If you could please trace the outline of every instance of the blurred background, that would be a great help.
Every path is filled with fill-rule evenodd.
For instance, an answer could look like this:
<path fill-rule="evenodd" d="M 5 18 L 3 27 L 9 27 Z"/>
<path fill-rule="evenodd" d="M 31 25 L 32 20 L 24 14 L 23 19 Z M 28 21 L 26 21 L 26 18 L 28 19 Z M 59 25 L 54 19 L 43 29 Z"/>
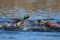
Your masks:
<path fill-rule="evenodd" d="M 0 0 L 0 16 L 9 17 L 14 17 L 18 18 L 22 17 L 27 14 L 29 14 L 31 16 L 41 16 L 47 18 L 45 17 L 50 18 L 54 18 L 59 19 L 60 17 L 60 0 Z"/>

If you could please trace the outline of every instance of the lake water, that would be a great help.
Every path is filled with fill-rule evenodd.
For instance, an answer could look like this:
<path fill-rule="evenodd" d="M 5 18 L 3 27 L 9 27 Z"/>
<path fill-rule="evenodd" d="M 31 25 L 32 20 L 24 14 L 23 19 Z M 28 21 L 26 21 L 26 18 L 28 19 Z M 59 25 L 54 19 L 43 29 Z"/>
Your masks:
<path fill-rule="evenodd" d="M 19 32 L 13 31 L 8 31 L 0 30 L 0 39 L 3 40 L 60 40 L 60 32 L 23 32 L 17 31 Z M 59 14 L 55 14 L 58 15 L 51 18 L 60 19 L 60 15 L 59 17 L 60 12 Z M 41 18 L 43 17 L 40 17 L 37 19 Z M 32 20 L 34 18 L 33 16 Z M 42 16 L 41 14 L 40 16 Z M 53 16 L 52 14 L 51 16 Z M 35 18 L 37 18 L 36 16 Z M 24 11 L 24 13 L 25 13 L 25 12 Z M 21 13 L 21 15 L 22 15 L 22 14 Z M 45 15 L 46 15 L 46 14 L 45 13 Z M 0 20 L 1 20 L 1 19 L 0 18 Z M 4 20 L 4 19 L 3 18 L 3 20 Z"/>
<path fill-rule="evenodd" d="M 20 32 L 20 31 L 17 32 L 17 31 L 4 31 L 4 30 L 0 30 L 0 40 L 60 40 L 60 32 Z M 18 10 L 17 10 L 18 12 L 16 13 L 16 10 L 0 10 L 0 20 L 3 20 L 4 21 L 4 18 L 2 19 L 1 16 L 5 16 L 5 17 L 19 17 L 20 18 L 20 17 L 23 17 L 25 14 L 29 14 L 31 16 L 31 19 L 45 19 L 45 18 L 54 18 L 54 19 L 58 19 L 60 23 L 60 12 L 57 12 L 55 13 L 55 12 L 52 12 L 51 8 L 48 8 L 46 9 L 45 6 L 43 6 L 44 3 L 41 5 L 42 8 L 44 7 L 46 11 L 47 10 L 48 12 L 37 9 L 36 9 L 36 11 L 32 11 L 32 10 L 26 11 L 25 8 L 18 8 Z M 26 3 L 27 4 L 26 7 L 30 7 L 30 5 L 29 2 Z M 32 6 L 32 9 L 37 8 L 38 6 L 37 7 Z M 36 0 L 31 0 L 31 1 L 29 0 L 31 2 L 35 2 Z M 50 3 L 49 1 L 47 2 L 48 6 Z M 52 1 L 54 5 L 56 5 L 54 4 L 56 2 Z M 17 6 L 14 8 L 17 9 L 17 8 L 16 8 Z M 5 19 L 6 20 L 8 21 L 8 19 Z M 57 4 L 60 2 L 57 2 Z M 30 9 L 30 8 L 27 8 L 27 9 Z M 32 5 L 34 4 L 32 3 Z M 43 1 L 42 2 L 43 2 Z M 22 3 L 21 4 L 22 4 Z M 19 4 L 20 5 L 20 4 Z M 29 5 L 28 5 L 29 4 Z M 40 4 L 39 4 L 40 5 Z M 25 6 L 25 5 L 24 5 Z M 47 6 L 46 6 L 47 7 Z M 40 7 L 39 7 L 40 8 Z M 59 8 L 60 8 L 60 7 Z M 56 22 L 56 21 L 55 21 Z"/>
<path fill-rule="evenodd" d="M 14 31 L 6 31 L 0 30 L 0 39 L 3 40 L 60 40 L 60 32 L 26 32 Z"/>

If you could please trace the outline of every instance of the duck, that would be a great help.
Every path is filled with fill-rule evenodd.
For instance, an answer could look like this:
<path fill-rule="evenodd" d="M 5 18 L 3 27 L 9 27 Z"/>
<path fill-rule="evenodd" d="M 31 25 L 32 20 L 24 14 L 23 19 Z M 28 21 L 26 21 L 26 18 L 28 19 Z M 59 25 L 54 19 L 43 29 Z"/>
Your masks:
<path fill-rule="evenodd" d="M 41 19 L 43 20 L 40 19 L 39 20 L 38 19 L 36 23 L 44 24 L 48 26 L 49 27 L 55 27 L 53 26 L 58 27 L 59 25 L 59 24 L 52 22 L 50 22 L 46 20 Z"/>
<path fill-rule="evenodd" d="M 20 25 L 22 25 L 22 24 L 26 23 L 26 19 L 29 19 L 30 16 L 29 15 L 26 15 L 23 17 L 23 20 L 20 20 L 19 18 L 13 21 L 10 24 L 7 24 L 7 26 L 4 27 L 4 29 L 8 29 L 8 30 L 10 29 L 10 30 L 14 30 L 18 28 L 20 28 L 21 30 L 24 30 L 24 28 L 21 27 Z M 8 26 L 9 25 L 9 26 Z"/>
<path fill-rule="evenodd" d="M 46 20 L 42 19 L 40 19 L 36 21 L 36 24 L 39 24 L 40 27 L 38 28 L 39 27 L 36 28 L 34 29 L 33 27 L 33 29 L 36 31 L 38 30 L 39 29 L 39 30 L 42 29 L 43 29 L 43 31 L 52 31 L 50 30 L 55 31 L 60 31 L 60 25 L 56 23 L 50 22 Z M 40 25 L 41 25 L 42 26 L 40 26 Z M 44 26 L 43 27 L 43 25 L 44 25 Z M 37 30 L 35 30 L 36 29 L 37 29 Z M 49 30 L 47 30 L 47 29 L 48 29 Z"/>

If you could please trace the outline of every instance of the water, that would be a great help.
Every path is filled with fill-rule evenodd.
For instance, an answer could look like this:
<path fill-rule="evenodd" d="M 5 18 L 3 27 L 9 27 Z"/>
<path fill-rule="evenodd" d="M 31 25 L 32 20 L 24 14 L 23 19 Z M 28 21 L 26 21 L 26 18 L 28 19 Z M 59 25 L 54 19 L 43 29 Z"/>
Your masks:
<path fill-rule="evenodd" d="M 54 19 L 58 19 L 60 23 L 60 12 L 53 13 L 52 10 L 50 6 L 52 5 L 50 3 L 51 1 L 47 1 L 47 5 L 46 5 L 46 3 L 43 2 L 43 0 L 42 1 L 40 1 L 40 4 L 36 4 L 36 3 L 34 4 L 34 3 L 32 3 L 32 2 L 35 2 L 36 0 L 29 0 L 29 1 L 27 1 L 27 2 L 25 1 L 26 3 L 24 3 L 24 5 L 23 5 L 24 7 L 27 7 L 27 9 L 30 9 L 31 8 L 31 9 L 34 9 L 35 8 L 36 9 L 36 11 L 32 11 L 32 10 L 25 10 L 25 8 L 22 7 L 22 8 L 18 8 L 18 6 L 15 6 L 15 8 L 16 10 L 4 10 L 3 5 L 2 8 L 3 8 L 3 10 L 0 10 L 0 15 L 2 15 L 0 16 L 0 22 L 2 20 L 2 21 L 5 21 L 5 20 L 10 22 L 11 20 L 8 18 L 7 20 L 6 18 L 3 18 L 1 16 L 6 16 L 6 17 L 23 17 L 25 14 L 29 14 L 31 16 L 31 19 L 46 19 L 46 18 L 54 18 Z M 60 40 L 60 32 L 20 32 L 20 31 L 17 32 L 17 31 L 4 31 L 4 30 L 0 30 L 0 38 L 1 40 Z M 22 2 L 24 2 L 24 0 L 23 1 L 20 1 L 20 5 L 19 2 L 18 3 L 19 5 L 22 6 L 23 3 Z M 45 8 L 44 10 L 46 10 L 46 11 L 41 10 L 37 8 L 42 8 L 42 9 Z M 52 1 L 53 4 L 55 6 L 55 1 Z M 49 8 L 45 8 L 45 6 L 47 7 L 47 6 L 49 6 Z M 6 9 L 8 9 L 9 7 L 6 6 Z M 57 1 L 57 4 L 59 4 L 59 2 Z M 17 10 L 18 12 L 16 13 L 16 10 Z M 35 7 L 33 6 L 32 5 L 35 5 Z M 10 5 L 9 3 L 6 3 Z M 19 9 L 17 10 L 17 8 Z M 46 11 L 48 11 L 47 13 Z M 39 15 L 38 17 L 37 15 Z M 54 20 L 56 22 L 56 20 Z M 52 7 L 55 8 L 55 7 Z M 60 8 L 60 7 L 57 7 Z M 43 4 L 45 4 L 43 5 Z M 36 5 L 38 5 L 36 6 Z M 30 3 L 31 2 L 31 3 Z M 41 4 L 42 3 L 42 4 Z M 31 4 L 31 5 L 30 4 Z M 35 5 L 36 4 L 36 5 Z M 45 6 L 44 6 L 45 5 Z M 55 9 L 54 9 L 55 10 Z M 57 10 L 57 9 L 56 9 Z"/>
<path fill-rule="evenodd" d="M 60 32 L 26 32 L 14 31 L 10 31 L 0 30 L 0 39 L 3 40 L 60 40 Z M 3 19 L 3 22 L 5 18 L 6 19 L 7 18 L 2 17 L 4 18 L 1 17 L 0 21 L 1 20 Z M 36 18 L 36 17 L 35 16 L 35 18 Z M 32 18 L 32 20 L 33 20 L 33 19 Z M 8 20 L 6 20 L 6 21 L 7 21 Z M 56 21 L 55 20 L 55 22 L 56 22 Z"/>
<path fill-rule="evenodd" d="M 4 30 L 0 30 L 0 38 L 1 40 L 60 40 L 60 32 L 20 32 L 20 31 L 17 32 L 17 31 L 4 31 Z M 50 18 L 52 18 L 52 19 L 54 18 L 54 19 L 58 19 L 60 23 L 60 12 L 57 12 L 56 16 L 55 13 L 50 13 L 50 14 L 47 13 L 41 10 L 38 10 L 35 12 L 35 11 L 29 11 L 28 13 L 24 8 L 21 8 L 19 11 L 19 12 L 18 12 L 19 14 L 17 14 L 15 13 L 15 11 L 1 11 L 1 12 L 6 12 L 10 14 L 6 14 L 7 16 L 9 16 L 9 17 L 13 17 L 13 15 L 15 15 L 14 17 L 19 16 L 23 17 L 25 14 L 28 14 L 31 15 L 31 18 L 33 21 L 34 19 L 47 19 L 49 15 L 50 15 Z M 0 16 L 0 22 L 2 20 L 2 21 L 5 21 L 6 20 L 6 21 L 9 21 L 9 22 L 12 21 L 8 18 L 7 20 L 6 18 Z M 53 21 L 56 22 L 56 20 Z M 15 14 L 12 13 L 15 13 Z M 0 13 L 1 14 L 1 13 Z M 16 15 L 15 14 L 16 14 Z"/>
<path fill-rule="evenodd" d="M 3 40 L 60 40 L 60 32 L 23 32 L 17 31 L 19 32 L 13 31 L 8 31 L 0 30 L 0 39 Z M 54 18 L 58 18 L 59 19 L 57 16 Z M 34 18 L 33 16 L 32 20 Z M 2 20 L 1 18 L 0 20 Z M 21 13 L 21 15 L 22 15 L 22 14 Z M 36 17 L 35 16 L 35 18 L 36 18 Z M 3 20 L 4 22 L 4 19 Z M 55 22 L 56 22 L 56 21 L 55 20 Z"/>
<path fill-rule="evenodd" d="M 60 40 L 60 32 L 22 32 L 18 31 L 20 32 L 12 31 L 8 31 L 0 30 L 0 39 L 3 40 Z M 59 19 L 60 16 L 56 15 L 58 16 L 53 17 L 51 18 Z M 31 18 L 34 19 L 32 18 L 37 19 L 37 15 L 36 17 Z M 5 21 L 4 20 L 4 18 L 2 19 L 0 19 L 1 20 Z M 38 19 L 41 18 L 43 17 L 38 17 Z M 23 13 L 25 13 L 24 11 Z M 21 15 L 23 15 L 22 13 Z M 40 14 L 40 13 L 39 12 L 39 14 Z M 60 13 L 59 12 L 59 14 L 60 14 Z M 41 14 L 41 16 L 42 16 L 42 15 Z M 5 20 L 6 20 L 6 19 L 5 18 Z M 55 20 L 55 22 L 56 22 L 56 21 Z"/>
<path fill-rule="evenodd" d="M 0 39 L 3 40 L 60 40 L 60 32 L 26 32 L 14 31 L 4 31 L 0 30 Z"/>

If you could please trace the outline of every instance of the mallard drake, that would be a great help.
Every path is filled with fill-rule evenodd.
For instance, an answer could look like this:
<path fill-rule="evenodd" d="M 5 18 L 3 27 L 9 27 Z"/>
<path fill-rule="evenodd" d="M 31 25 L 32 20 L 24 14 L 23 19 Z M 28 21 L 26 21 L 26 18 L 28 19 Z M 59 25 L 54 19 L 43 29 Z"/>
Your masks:
<path fill-rule="evenodd" d="M 36 23 L 42 23 L 42 24 L 46 22 L 46 20 L 40 19 L 39 20 L 38 19 Z"/>
<path fill-rule="evenodd" d="M 30 16 L 29 15 L 25 15 L 24 18 L 24 20 L 30 18 Z"/>

